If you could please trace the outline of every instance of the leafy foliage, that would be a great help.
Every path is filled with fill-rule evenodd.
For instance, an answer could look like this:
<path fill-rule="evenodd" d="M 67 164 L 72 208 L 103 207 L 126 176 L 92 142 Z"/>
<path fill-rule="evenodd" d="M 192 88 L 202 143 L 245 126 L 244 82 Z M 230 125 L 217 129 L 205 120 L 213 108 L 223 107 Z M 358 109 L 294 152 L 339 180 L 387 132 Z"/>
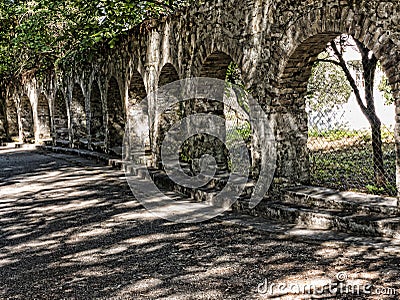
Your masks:
<path fill-rule="evenodd" d="M 329 110 L 339 104 L 347 103 L 352 91 L 345 74 L 339 66 L 328 62 L 321 61 L 316 63 L 313 68 L 311 77 L 308 84 L 308 92 L 307 101 L 310 108 L 314 111 L 324 111 Z M 324 52 L 319 55 L 319 59 L 325 59 L 328 55 L 328 53 Z"/>
<path fill-rule="evenodd" d="M 382 77 L 381 82 L 380 82 L 378 87 L 380 92 L 382 92 L 385 99 L 385 103 L 386 105 L 390 105 L 394 103 L 394 99 L 391 88 L 388 81 L 388 79 L 385 75 L 383 76 Z"/>
<path fill-rule="evenodd" d="M 83 58 L 102 43 L 113 47 L 119 38 L 147 18 L 151 18 L 170 13 L 183 6 L 190 4 L 194 0 L 169 0 L 165 1 L 159 0 L 146 1 L 128 0 L 101 0 L 97 1 L 65 0 L 2 0 L 0 6 L 0 78 L 11 78 L 32 70 L 45 70 L 73 56 Z"/>

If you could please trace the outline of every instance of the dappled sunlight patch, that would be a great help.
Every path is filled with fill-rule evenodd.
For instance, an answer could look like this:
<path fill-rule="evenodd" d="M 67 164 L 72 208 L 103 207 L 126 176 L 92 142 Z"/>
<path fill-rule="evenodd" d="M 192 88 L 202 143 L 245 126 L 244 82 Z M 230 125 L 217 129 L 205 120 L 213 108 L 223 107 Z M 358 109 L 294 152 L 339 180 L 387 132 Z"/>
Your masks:
<path fill-rule="evenodd" d="M 7 240 L 17 240 L 24 237 L 28 236 L 32 233 L 26 232 L 24 233 L 20 233 L 12 234 L 6 237 Z"/>
<path fill-rule="evenodd" d="M 102 249 L 100 248 L 95 248 L 93 249 L 78 252 L 68 255 L 62 257 L 61 259 L 67 262 L 91 263 L 92 263 L 101 261 L 101 255 Z"/>
<path fill-rule="evenodd" d="M 121 253 L 127 250 L 128 250 L 129 246 L 124 244 L 118 244 L 104 249 L 102 252 L 105 255 L 116 255 Z"/>
<path fill-rule="evenodd" d="M 70 212 L 87 208 L 94 207 L 98 207 L 98 205 L 102 202 L 98 200 L 74 200 L 67 204 L 60 204 L 50 205 L 42 207 L 38 207 L 31 210 L 49 213 L 65 212 L 68 211 Z M 83 196 L 84 192 L 83 194 L 77 192 L 76 194 Z"/>
<path fill-rule="evenodd" d="M 237 262 L 237 256 L 233 254 L 232 255 L 228 254 L 226 254 L 218 257 L 216 257 L 215 261 L 214 259 L 214 263 L 223 264 L 229 263 L 233 263 Z"/>
<path fill-rule="evenodd" d="M 151 247 L 142 248 L 137 250 L 138 253 L 157 253 L 158 251 L 162 251 L 162 249 L 166 248 L 168 245 L 168 243 L 161 243 L 157 245 L 155 245 Z"/>
<path fill-rule="evenodd" d="M 196 226 L 186 226 L 180 229 L 178 230 L 181 232 L 196 232 L 199 228 Z M 175 223 L 173 223 L 167 222 L 169 223 L 165 223 L 161 226 L 167 226 L 168 224 L 172 225 Z"/>
<path fill-rule="evenodd" d="M 28 240 L 29 236 L 34 236 L 35 232 L 36 231 L 30 230 L 23 233 L 18 233 L 11 235 L 7 236 L 6 239 L 16 243 L 11 246 L 4 247 L 8 254 L 9 255 L 18 255 L 25 252 L 33 252 L 33 251 L 37 253 L 45 251 L 53 251 L 59 248 L 63 236 L 67 235 L 68 231 L 66 230 L 62 232 L 55 232 L 48 235 L 42 235 L 35 239 Z M 25 240 L 27 241 L 20 241 L 20 239 Z"/>
<path fill-rule="evenodd" d="M 18 262 L 19 261 L 18 259 L 6 258 L 0 258 L 0 267 L 5 267 L 5 266 L 13 264 Z"/>
<path fill-rule="evenodd" d="M 15 225 L 4 227 L 0 230 L 5 231 L 16 231 L 23 230 L 31 227 L 24 224 L 15 224 Z"/>
<path fill-rule="evenodd" d="M 29 152 L 35 152 L 37 151 L 35 147 L 31 146 L 33 147 L 16 148 L 1 148 L 0 154 L 9 154 Z"/>
<path fill-rule="evenodd" d="M 383 249 L 386 255 L 389 255 L 387 254 L 394 256 L 400 257 L 400 248 L 395 246 L 386 246 L 388 247 L 384 247 L 384 249 Z"/>
<path fill-rule="evenodd" d="M 229 278 L 235 274 L 238 274 L 239 272 L 242 268 L 238 263 L 234 264 L 227 264 L 219 266 L 210 266 L 204 271 L 200 272 L 196 274 L 189 274 L 178 277 L 177 277 L 172 281 L 180 280 L 189 282 L 193 280 L 202 280 L 210 278 Z"/>
<path fill-rule="evenodd" d="M 163 241 L 169 241 L 170 243 L 174 242 L 174 240 L 182 239 L 186 237 L 189 237 L 189 233 L 186 234 L 182 233 L 169 233 L 171 234 L 163 233 L 156 233 L 158 234 L 143 235 L 131 238 L 124 240 L 124 243 L 134 246 L 136 246 L 148 244 L 154 244 Z"/>
<path fill-rule="evenodd" d="M 266 261 L 265 262 L 269 264 L 276 263 L 274 262 L 281 261 L 286 261 L 290 260 L 291 256 L 291 254 L 289 253 L 279 252 L 266 259 Z"/>
<path fill-rule="evenodd" d="M 331 248 L 321 248 L 315 252 L 315 255 L 317 255 L 324 259 L 332 259 L 337 257 L 341 255 L 342 254 L 341 249 Z"/>
<path fill-rule="evenodd" d="M 280 277 L 279 280 L 285 283 L 290 282 L 290 283 L 303 284 L 309 284 L 312 282 L 323 284 L 327 283 L 327 280 L 332 279 L 322 270 L 308 270 L 294 274 L 288 274 L 290 275 Z"/>
<path fill-rule="evenodd" d="M 155 288 L 163 284 L 163 281 L 159 279 L 151 278 L 147 279 L 144 279 L 139 281 L 132 285 L 132 291 L 135 292 L 145 292 Z"/>
<path fill-rule="evenodd" d="M 374 271 L 359 270 L 356 275 L 361 280 L 367 280 L 370 282 L 379 279 L 381 276 L 380 272 Z"/>
<path fill-rule="evenodd" d="M 139 281 L 135 283 L 125 285 L 117 291 L 115 295 L 116 299 L 129 297 L 130 298 L 134 298 L 139 299 L 145 297 L 149 299 L 161 299 L 161 297 L 165 296 L 170 294 L 169 289 L 162 287 L 163 281 L 159 279 L 151 278 L 147 278 L 149 279 L 144 279 Z M 115 298 L 110 298 L 113 299 Z"/>
<path fill-rule="evenodd" d="M 206 292 L 203 289 L 202 291 L 196 290 L 188 290 L 186 293 L 184 292 L 173 293 L 170 297 L 165 299 L 194 299 L 199 300 L 208 299 L 206 300 L 213 299 L 224 299 L 224 293 L 221 291 L 216 290 L 218 289 L 207 289 Z"/>
<path fill-rule="evenodd" d="M 72 273 L 70 276 L 71 277 L 67 284 L 69 286 L 80 284 L 85 285 L 87 285 L 88 278 L 100 278 L 105 277 L 105 278 L 121 271 L 122 270 L 117 270 L 114 268 L 109 268 L 111 267 L 92 265 L 94 266 L 86 266 L 86 267 L 82 269 Z"/>
<path fill-rule="evenodd" d="M 130 201 L 125 201 L 122 203 L 118 203 L 113 206 L 117 209 L 121 209 L 132 208 L 144 210 L 142 207 L 142 205 L 136 200 L 128 200 Z M 147 213 L 147 210 L 146 211 Z"/>
<path fill-rule="evenodd" d="M 29 249 L 30 248 L 31 250 L 35 249 L 36 251 L 40 249 L 41 248 L 46 249 L 50 249 L 55 248 L 59 246 L 59 242 L 55 240 L 39 239 L 37 239 L 26 243 L 24 243 L 24 246 Z"/>
<path fill-rule="evenodd" d="M 100 228 L 89 229 L 88 227 L 85 231 L 81 231 L 70 236 L 69 237 L 69 238 L 64 242 L 68 244 L 82 242 L 89 239 L 97 237 L 101 237 L 106 235 L 112 233 L 112 229 L 110 228 L 106 228 L 98 227 Z"/>
<path fill-rule="evenodd" d="M 21 199 L 21 197 L 28 193 L 30 194 L 31 193 L 35 190 L 35 186 L 31 184 L 30 185 L 26 185 L 20 184 L 19 185 L 15 185 L 7 186 L 1 188 L 1 192 L 0 196 L 4 195 L 8 195 L 9 202 L 10 202 L 16 198 L 19 199 Z M 13 197 L 13 194 L 15 198 L 10 198 Z"/>
<path fill-rule="evenodd" d="M 146 221 L 159 219 L 151 213 L 146 210 L 140 210 L 142 211 L 128 212 L 127 212 L 119 214 L 113 216 L 113 219 L 116 221 L 133 221 L 135 222 L 139 220 Z"/>
<path fill-rule="evenodd" d="M 356 246 L 358 247 L 352 246 L 351 246 L 344 249 L 342 249 L 342 255 L 345 257 L 357 257 L 361 255 L 365 256 L 366 255 L 370 252 L 368 249 L 368 247 L 364 247 Z"/>
<path fill-rule="evenodd" d="M 43 171 L 38 174 L 34 174 L 30 176 L 23 175 L 19 175 L 17 178 L 21 181 L 19 182 L 32 182 L 32 180 L 36 181 L 38 183 L 48 181 L 48 179 L 49 179 L 53 180 L 64 176 L 63 172 L 59 170 L 55 170 L 57 171 Z"/>

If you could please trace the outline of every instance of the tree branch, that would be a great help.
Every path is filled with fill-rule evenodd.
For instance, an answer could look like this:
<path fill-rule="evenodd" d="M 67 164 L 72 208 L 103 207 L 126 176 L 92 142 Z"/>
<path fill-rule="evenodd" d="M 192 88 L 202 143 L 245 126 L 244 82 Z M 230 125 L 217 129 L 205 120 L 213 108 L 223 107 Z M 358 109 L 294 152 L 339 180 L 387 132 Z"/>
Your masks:
<path fill-rule="evenodd" d="M 340 63 L 338 61 L 327 59 L 318 59 L 313 63 L 317 62 L 330 63 L 331 63 L 340 67 L 342 67 Z"/>
<path fill-rule="evenodd" d="M 356 100 L 362 111 L 369 121 L 370 117 L 367 111 L 367 107 L 365 105 L 362 100 L 361 95 L 356 83 L 349 70 L 343 57 L 343 56 L 338 49 L 335 42 L 333 41 L 332 40 L 330 44 L 333 50 L 339 61 L 340 66 L 344 72 L 348 81 L 349 81 L 350 85 L 352 88 L 356 97 Z"/>

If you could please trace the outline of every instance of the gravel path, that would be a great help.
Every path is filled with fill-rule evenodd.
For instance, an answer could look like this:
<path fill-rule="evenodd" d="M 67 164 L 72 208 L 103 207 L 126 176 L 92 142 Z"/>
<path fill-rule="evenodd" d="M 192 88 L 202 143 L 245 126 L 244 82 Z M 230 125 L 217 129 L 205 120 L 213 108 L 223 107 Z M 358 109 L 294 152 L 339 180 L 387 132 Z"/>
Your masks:
<path fill-rule="evenodd" d="M 0 299 L 270 299 L 308 299 L 307 295 L 296 295 L 296 288 L 309 285 L 327 288 L 331 282 L 339 284 L 338 279 L 348 278 L 341 286 L 361 287 L 360 296 L 346 288 L 336 295 L 326 290 L 323 299 L 398 299 L 400 290 L 399 273 L 400 245 L 394 241 L 381 248 L 372 241 L 361 244 L 346 242 L 337 243 L 330 241 L 285 240 L 269 233 L 217 219 L 199 224 L 176 224 L 156 218 L 144 210 L 131 194 L 123 173 L 82 158 L 66 155 L 26 150 L 4 150 L 0 151 Z M 285 289 L 278 290 L 277 284 L 292 284 L 291 292 Z M 263 284 L 267 280 L 273 291 L 272 296 Z M 377 295 L 384 292 L 397 295 Z"/>

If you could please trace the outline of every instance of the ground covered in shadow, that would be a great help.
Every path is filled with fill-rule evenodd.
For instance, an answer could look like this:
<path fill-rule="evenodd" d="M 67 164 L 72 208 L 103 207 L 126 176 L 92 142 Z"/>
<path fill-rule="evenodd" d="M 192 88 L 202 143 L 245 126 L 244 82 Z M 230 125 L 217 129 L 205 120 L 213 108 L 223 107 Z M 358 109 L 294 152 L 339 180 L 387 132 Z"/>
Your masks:
<path fill-rule="evenodd" d="M 123 173 L 82 158 L 65 155 L 22 150 L 0 150 L 0 298 L 7 299 L 262 299 L 271 298 L 304 299 L 304 295 L 296 295 L 296 286 L 290 291 L 273 288 L 273 296 L 265 288 L 266 279 L 269 284 L 314 285 L 326 291 L 324 298 L 341 299 L 398 299 L 400 290 L 399 275 L 399 246 L 393 241 L 393 246 L 380 249 L 370 245 L 338 244 L 327 241 L 316 243 L 283 240 L 245 227 L 229 225 L 217 219 L 199 224 L 175 224 L 155 217 L 144 210 L 131 194 Z M 329 283 L 338 283 L 338 272 L 347 277 L 346 286 L 372 287 L 356 296 L 351 290 L 344 290 L 339 294 L 333 294 L 326 290 Z M 398 292 L 393 296 L 377 294 Z"/>

